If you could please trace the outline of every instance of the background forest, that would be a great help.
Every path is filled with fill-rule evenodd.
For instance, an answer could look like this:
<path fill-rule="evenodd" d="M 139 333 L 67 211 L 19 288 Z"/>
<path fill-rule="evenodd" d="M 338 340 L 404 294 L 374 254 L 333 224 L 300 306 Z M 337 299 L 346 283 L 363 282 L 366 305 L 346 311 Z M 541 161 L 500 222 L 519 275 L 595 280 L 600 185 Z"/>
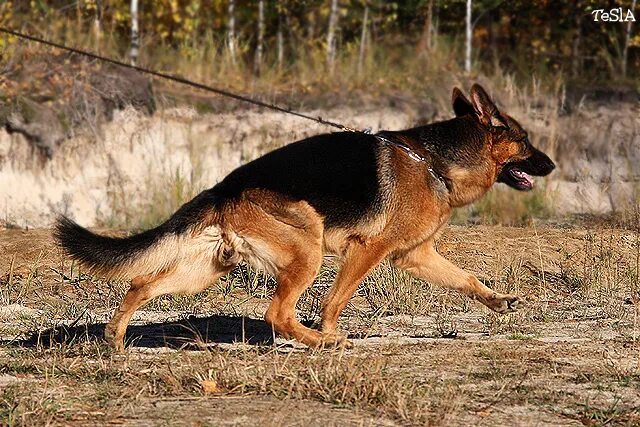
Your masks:
<path fill-rule="evenodd" d="M 248 89 L 260 90 L 256 75 L 269 85 L 295 86 L 296 91 L 324 92 L 328 89 L 351 90 L 419 89 L 444 73 L 455 73 L 459 71 L 508 74 L 522 84 L 530 84 L 532 76 L 550 87 L 561 81 L 570 89 L 594 86 L 636 87 L 640 67 L 640 32 L 634 30 L 634 22 L 595 22 L 592 10 L 622 7 L 624 12 L 635 7 L 636 1 L 573 0 L 569 1 L 537 0 L 408 0 L 404 1 L 354 0 L 211 0 L 110 1 L 106 0 L 7 0 L 0 5 L 0 23 L 77 46 L 88 48 L 181 74 L 195 79 Z M 2 44 L 16 41 L 3 39 Z"/>

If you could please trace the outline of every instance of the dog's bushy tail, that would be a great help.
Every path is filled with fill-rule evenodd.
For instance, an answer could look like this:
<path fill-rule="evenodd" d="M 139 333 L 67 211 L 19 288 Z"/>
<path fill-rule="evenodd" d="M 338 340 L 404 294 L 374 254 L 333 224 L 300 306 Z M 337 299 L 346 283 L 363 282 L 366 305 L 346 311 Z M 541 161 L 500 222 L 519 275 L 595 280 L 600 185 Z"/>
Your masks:
<path fill-rule="evenodd" d="M 167 269 L 177 260 L 180 236 L 173 233 L 163 224 L 155 228 L 127 237 L 121 238 L 98 235 L 79 225 L 66 217 L 62 216 L 57 219 L 54 230 L 54 236 L 58 243 L 70 256 L 92 272 L 111 278 L 131 278 L 139 275 L 156 273 Z"/>
<path fill-rule="evenodd" d="M 70 256 L 92 272 L 111 278 L 132 278 L 136 276 L 162 272 L 174 266 L 189 249 L 184 243 L 190 238 L 194 227 L 201 229 L 219 221 L 218 211 L 219 199 L 215 191 L 206 190 L 181 207 L 166 221 L 155 228 L 124 238 L 111 237 L 95 234 L 66 217 L 62 216 L 57 219 L 54 229 L 54 236 L 58 243 Z"/>

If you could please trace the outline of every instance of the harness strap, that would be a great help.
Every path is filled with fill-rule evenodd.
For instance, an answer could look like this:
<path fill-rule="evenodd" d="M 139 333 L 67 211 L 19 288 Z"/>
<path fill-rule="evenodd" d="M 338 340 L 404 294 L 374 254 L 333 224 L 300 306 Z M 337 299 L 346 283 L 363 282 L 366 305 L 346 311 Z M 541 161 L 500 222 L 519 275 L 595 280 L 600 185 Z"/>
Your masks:
<path fill-rule="evenodd" d="M 391 140 L 385 136 L 380 133 L 372 135 L 381 142 L 385 144 L 394 146 L 399 148 L 405 152 L 409 157 L 415 161 L 427 163 L 428 159 L 424 157 L 412 149 L 407 145 L 403 143 L 396 140 Z M 432 176 L 434 178 L 447 188 L 447 191 L 449 188 L 446 179 L 435 171 L 431 165 L 427 165 L 427 169 Z"/>

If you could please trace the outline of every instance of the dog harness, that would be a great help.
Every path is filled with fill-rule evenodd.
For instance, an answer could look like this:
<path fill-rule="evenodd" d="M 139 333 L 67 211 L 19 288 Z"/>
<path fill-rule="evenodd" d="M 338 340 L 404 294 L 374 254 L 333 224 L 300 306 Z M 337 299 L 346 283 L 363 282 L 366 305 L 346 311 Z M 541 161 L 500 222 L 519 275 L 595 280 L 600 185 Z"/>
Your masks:
<path fill-rule="evenodd" d="M 381 133 L 372 135 L 381 142 L 387 145 L 392 145 L 399 148 L 405 152 L 409 157 L 415 161 L 419 162 L 423 162 L 427 163 L 428 159 L 413 150 L 407 145 L 401 142 L 396 140 L 392 140 L 388 138 Z M 429 172 L 432 176 L 435 179 L 441 184 L 448 190 L 449 190 L 446 179 L 435 171 L 432 166 L 429 165 L 427 168 Z"/>

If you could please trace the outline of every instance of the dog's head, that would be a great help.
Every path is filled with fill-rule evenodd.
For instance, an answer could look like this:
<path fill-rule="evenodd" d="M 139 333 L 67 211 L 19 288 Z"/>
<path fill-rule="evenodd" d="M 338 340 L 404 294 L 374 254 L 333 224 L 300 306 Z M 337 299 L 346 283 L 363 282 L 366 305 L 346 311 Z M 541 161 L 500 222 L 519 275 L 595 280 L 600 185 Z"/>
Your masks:
<path fill-rule="evenodd" d="M 470 102 L 457 87 L 453 89 L 453 108 L 457 117 L 471 115 L 489 134 L 489 142 L 491 146 L 491 154 L 498 168 L 497 182 L 502 182 L 520 191 L 527 191 L 533 188 L 533 176 L 546 176 L 556 167 L 553 161 L 545 154 L 536 148 L 530 143 L 527 133 L 516 120 L 506 114 L 500 112 L 483 88 L 475 83 L 470 90 L 471 100 Z"/>

